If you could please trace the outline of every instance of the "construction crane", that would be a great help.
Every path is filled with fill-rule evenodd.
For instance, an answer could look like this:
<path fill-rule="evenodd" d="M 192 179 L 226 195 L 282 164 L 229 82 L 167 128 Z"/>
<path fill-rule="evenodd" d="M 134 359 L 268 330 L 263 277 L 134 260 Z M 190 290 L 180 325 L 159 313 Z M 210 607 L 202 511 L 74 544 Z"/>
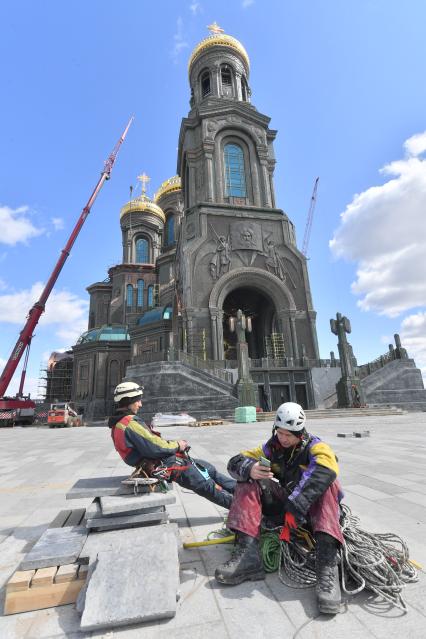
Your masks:
<path fill-rule="evenodd" d="M 306 225 L 304 235 L 302 249 L 302 253 L 306 258 L 309 243 L 312 226 L 314 210 L 316 204 L 318 183 L 319 181 L 319 177 L 317 177 L 314 186 L 311 198 L 310 203 Z"/>
<path fill-rule="evenodd" d="M 45 308 L 46 302 L 70 253 L 76 239 L 105 181 L 110 179 L 112 169 L 121 146 L 133 121 L 133 117 L 131 117 L 125 129 L 110 155 L 104 163 L 104 167 L 100 177 L 71 234 L 66 245 L 62 251 L 46 285 L 43 290 L 39 299 L 32 307 L 28 313 L 27 320 L 13 349 L 0 378 L 0 411 L 28 411 L 35 408 L 35 403 L 27 396 L 23 394 L 29 351 L 34 330 Z M 17 367 L 24 353 L 25 357 L 18 393 L 15 397 L 6 397 L 5 394 Z"/>

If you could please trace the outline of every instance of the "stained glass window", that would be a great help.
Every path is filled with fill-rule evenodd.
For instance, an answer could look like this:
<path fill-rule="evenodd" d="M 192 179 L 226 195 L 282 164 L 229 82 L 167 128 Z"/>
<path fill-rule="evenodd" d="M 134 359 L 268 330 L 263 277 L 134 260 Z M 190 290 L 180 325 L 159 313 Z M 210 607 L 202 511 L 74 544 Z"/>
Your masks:
<path fill-rule="evenodd" d="M 173 244 L 175 240 L 174 227 L 174 215 L 172 214 L 171 213 L 167 219 L 166 226 L 166 246 Z"/>
<path fill-rule="evenodd" d="M 133 287 L 130 283 L 128 286 L 127 284 L 127 297 L 126 295 L 127 301 L 127 305 L 128 307 L 132 307 L 133 305 Z"/>
<path fill-rule="evenodd" d="M 136 242 L 136 263 L 149 263 L 149 247 L 148 240 L 144 238 L 139 238 Z"/>
<path fill-rule="evenodd" d="M 144 280 L 141 279 L 137 281 L 137 306 L 139 307 L 143 307 L 144 303 L 143 298 L 144 300 Z"/>
<path fill-rule="evenodd" d="M 226 144 L 224 149 L 225 171 L 225 196 L 228 197 L 232 196 L 237 197 L 246 197 L 246 187 L 243 150 L 237 144 Z"/>

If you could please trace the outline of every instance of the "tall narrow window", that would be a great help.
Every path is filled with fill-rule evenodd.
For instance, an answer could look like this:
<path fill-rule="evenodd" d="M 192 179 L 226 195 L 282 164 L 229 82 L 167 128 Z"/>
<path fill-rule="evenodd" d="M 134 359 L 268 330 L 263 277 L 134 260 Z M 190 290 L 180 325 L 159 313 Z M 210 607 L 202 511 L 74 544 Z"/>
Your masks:
<path fill-rule="evenodd" d="M 201 79 L 201 91 L 202 99 L 211 93 L 211 88 L 210 75 L 208 71 L 207 71 L 202 74 Z"/>
<path fill-rule="evenodd" d="M 225 176 L 225 196 L 228 197 L 232 196 L 237 197 L 246 197 L 246 185 L 244 165 L 244 159 L 243 150 L 237 144 L 226 144 L 224 150 Z"/>
<path fill-rule="evenodd" d="M 144 238 L 139 238 L 136 242 L 136 263 L 149 263 L 149 247 L 148 240 Z"/>
<path fill-rule="evenodd" d="M 128 284 L 127 287 L 127 296 L 126 294 L 127 307 L 132 307 L 133 305 L 133 286 L 130 284 Z"/>
<path fill-rule="evenodd" d="M 139 308 L 143 308 L 144 304 L 144 280 L 141 279 L 137 281 L 137 305 Z"/>
<path fill-rule="evenodd" d="M 166 226 L 166 246 L 168 246 L 174 243 L 175 239 L 174 226 L 174 215 L 172 214 L 171 213 L 167 219 Z"/>
<path fill-rule="evenodd" d="M 148 307 L 151 308 L 152 308 L 153 304 L 153 290 L 154 288 L 151 284 L 148 288 Z"/>
<path fill-rule="evenodd" d="M 221 69 L 221 78 L 222 86 L 225 87 L 225 86 L 232 87 L 232 77 L 231 70 L 228 66 L 223 66 Z"/>

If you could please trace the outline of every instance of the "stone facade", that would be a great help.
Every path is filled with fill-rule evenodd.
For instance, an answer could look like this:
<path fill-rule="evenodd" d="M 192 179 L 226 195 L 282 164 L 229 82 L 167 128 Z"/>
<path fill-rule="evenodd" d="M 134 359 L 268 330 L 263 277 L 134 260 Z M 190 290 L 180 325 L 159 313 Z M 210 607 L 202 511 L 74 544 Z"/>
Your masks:
<path fill-rule="evenodd" d="M 306 260 L 296 245 L 294 224 L 276 204 L 274 188 L 274 140 L 277 132 L 269 128 L 270 118 L 259 112 L 251 102 L 248 56 L 240 42 L 231 37 L 214 33 L 197 46 L 192 55 L 189 68 L 190 112 L 182 121 L 178 145 L 177 176 L 163 183 L 152 201 L 145 193 L 146 176 L 141 176 L 142 194 L 123 206 L 120 217 L 123 251 L 122 263 L 110 268 L 107 281 L 93 284 L 87 288 L 90 295 L 89 332 L 105 326 L 129 329 L 130 341 L 85 340 L 75 347 L 74 393 L 76 402 L 83 399 L 89 416 L 101 416 L 101 394 L 105 393 L 105 412 L 111 401 L 111 361 L 118 361 L 120 374 L 144 382 L 144 364 L 167 360 L 171 349 L 219 366 L 232 368 L 236 355 L 236 337 L 230 328 L 230 320 L 240 308 L 251 321 L 252 331 L 246 335 L 250 360 L 267 361 L 266 357 L 282 357 L 283 365 L 272 372 L 264 365 L 258 382 L 260 400 L 267 394 L 273 409 L 282 396 L 312 407 L 314 400 L 309 362 L 319 358 L 315 323 L 316 316 L 311 297 Z M 90 384 L 81 380 L 79 371 L 85 371 L 90 362 Z M 166 318 L 153 313 L 158 307 L 168 313 Z M 280 345 L 279 352 L 270 352 L 271 343 Z"/>

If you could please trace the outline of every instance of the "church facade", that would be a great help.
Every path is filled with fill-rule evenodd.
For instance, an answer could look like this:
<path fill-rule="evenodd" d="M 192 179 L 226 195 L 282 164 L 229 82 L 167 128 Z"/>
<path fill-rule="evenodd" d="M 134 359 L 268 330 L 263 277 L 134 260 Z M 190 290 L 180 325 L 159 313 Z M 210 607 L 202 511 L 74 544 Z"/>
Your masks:
<path fill-rule="evenodd" d="M 252 104 L 249 57 L 241 43 L 212 24 L 211 34 L 196 46 L 189 61 L 190 111 L 181 124 L 178 146 L 177 175 L 163 183 L 152 200 L 146 194 L 146 175 L 141 176 L 142 194 L 126 203 L 120 213 L 123 252 L 122 263 L 109 269 L 107 280 L 89 285 L 90 304 L 88 329 L 73 348 L 74 358 L 73 398 L 76 405 L 92 418 L 104 416 L 112 410 L 112 390 L 122 378 L 140 379 L 146 388 L 155 363 L 180 362 L 189 366 L 193 379 L 193 394 L 204 395 L 195 382 L 197 368 L 216 370 L 232 396 L 236 367 L 236 337 L 232 322 L 240 308 L 248 320 L 246 337 L 251 365 L 251 376 L 258 389 L 258 405 L 272 409 L 285 400 L 298 401 L 308 408 L 315 404 L 312 388 L 311 369 L 319 358 L 314 309 L 310 290 L 306 260 L 296 245 L 294 224 L 276 202 L 274 186 L 274 140 L 277 132 L 269 128 L 270 119 Z M 159 404 L 168 396 L 171 410 L 179 408 L 179 381 L 175 367 L 169 392 L 151 387 L 151 395 L 159 395 Z"/>

